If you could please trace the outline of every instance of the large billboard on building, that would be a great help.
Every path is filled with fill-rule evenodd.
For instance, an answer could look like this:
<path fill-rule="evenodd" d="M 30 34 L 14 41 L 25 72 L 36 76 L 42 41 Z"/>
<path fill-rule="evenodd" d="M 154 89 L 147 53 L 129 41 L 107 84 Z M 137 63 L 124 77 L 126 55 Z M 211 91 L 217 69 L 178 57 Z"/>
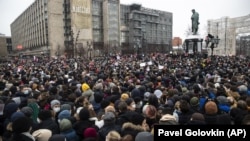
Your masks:
<path fill-rule="evenodd" d="M 76 27 L 78 29 L 87 29 L 91 28 L 92 21 L 91 20 L 91 0 L 72 0 L 71 5 L 72 22 L 73 24 L 72 26 Z"/>

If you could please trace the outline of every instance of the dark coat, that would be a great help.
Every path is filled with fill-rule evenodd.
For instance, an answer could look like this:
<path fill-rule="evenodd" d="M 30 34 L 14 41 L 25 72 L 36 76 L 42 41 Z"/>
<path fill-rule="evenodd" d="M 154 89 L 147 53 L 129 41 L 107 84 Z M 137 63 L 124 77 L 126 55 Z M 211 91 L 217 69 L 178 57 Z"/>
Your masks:
<path fill-rule="evenodd" d="M 12 134 L 14 135 L 10 138 L 11 139 L 7 141 L 34 141 L 32 138 L 23 134 Z"/>
<path fill-rule="evenodd" d="M 80 140 L 84 139 L 83 132 L 84 134 L 84 130 L 90 127 L 92 127 L 96 129 L 97 132 L 99 129 L 95 124 L 95 123 L 94 121 L 86 120 L 80 120 L 73 124 L 73 128 L 76 132 L 76 133 L 80 139 Z"/>
<path fill-rule="evenodd" d="M 99 141 L 105 141 L 106 139 L 106 137 L 110 131 L 114 130 L 118 132 L 119 133 L 121 133 L 121 126 L 115 124 L 115 122 L 109 123 L 105 123 L 105 120 L 104 122 L 104 126 L 100 128 L 99 133 L 98 131 L 99 137 Z"/>
<path fill-rule="evenodd" d="M 45 120 L 38 124 L 38 129 L 48 129 L 52 131 L 52 135 L 57 134 L 61 133 L 60 132 L 60 130 L 58 125 L 52 118 L 48 118 L 50 119 Z"/>

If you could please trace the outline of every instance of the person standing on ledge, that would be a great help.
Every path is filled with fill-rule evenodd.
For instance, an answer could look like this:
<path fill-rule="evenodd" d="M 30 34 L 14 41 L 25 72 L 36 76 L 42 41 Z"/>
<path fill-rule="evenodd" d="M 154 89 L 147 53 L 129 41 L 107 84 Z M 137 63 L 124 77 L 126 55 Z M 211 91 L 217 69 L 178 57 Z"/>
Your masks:
<path fill-rule="evenodd" d="M 198 27 L 200 23 L 199 22 L 199 14 L 194 10 L 196 9 L 192 9 L 192 13 L 193 13 L 191 17 L 192 23 L 192 31 L 193 35 L 196 35 L 198 30 Z"/>

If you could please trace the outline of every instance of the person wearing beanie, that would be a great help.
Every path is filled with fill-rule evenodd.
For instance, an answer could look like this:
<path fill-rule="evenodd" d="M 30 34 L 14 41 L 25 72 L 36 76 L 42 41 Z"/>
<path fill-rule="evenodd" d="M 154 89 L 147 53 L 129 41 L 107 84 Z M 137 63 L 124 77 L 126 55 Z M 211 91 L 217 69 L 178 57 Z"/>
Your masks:
<path fill-rule="evenodd" d="M 22 112 L 19 111 L 14 113 L 11 115 L 11 121 L 12 123 L 16 120 L 22 117 L 25 117 L 25 114 Z"/>
<path fill-rule="evenodd" d="M 87 83 L 83 83 L 82 86 L 82 91 L 84 92 L 90 89 L 89 85 Z"/>
<path fill-rule="evenodd" d="M 129 121 L 134 124 L 137 125 L 138 125 L 142 126 L 143 124 L 144 121 L 145 123 L 145 118 L 142 114 L 135 112 L 130 112 L 128 113 L 129 115 Z"/>
<path fill-rule="evenodd" d="M 10 119 L 13 113 L 17 112 L 18 108 L 18 104 L 14 103 L 16 102 L 12 102 L 7 104 L 6 104 L 4 108 L 3 114 L 5 115 L 5 120 L 3 124 L 4 124 L 4 125 L 5 130 L 7 126 L 10 121 Z"/>
<path fill-rule="evenodd" d="M 195 96 L 191 98 L 190 101 L 189 100 L 191 110 L 195 112 L 201 112 L 200 107 L 200 105 L 199 98 Z"/>
<path fill-rule="evenodd" d="M 52 119 L 52 114 L 50 110 L 41 110 L 38 115 L 38 120 L 39 124 L 38 125 L 38 129 L 48 129 L 52 131 L 52 135 L 60 133 L 58 124 Z"/>
<path fill-rule="evenodd" d="M 99 137 L 99 141 L 105 141 L 106 137 L 110 131 L 114 130 L 120 133 L 121 133 L 121 126 L 115 124 L 116 121 L 116 117 L 114 113 L 112 112 L 106 112 L 103 117 L 104 123 L 103 128 L 102 126 L 98 132 Z"/>
<path fill-rule="evenodd" d="M 69 110 L 71 113 L 71 105 L 69 104 L 62 104 L 61 107 L 60 111 L 61 109 L 61 111 L 65 110 Z"/>
<path fill-rule="evenodd" d="M 37 141 L 48 141 L 51 136 L 52 136 L 52 132 L 50 130 L 46 129 L 39 129 L 35 131 L 32 133 L 32 135 L 36 140 Z"/>
<path fill-rule="evenodd" d="M 94 92 L 89 86 L 87 83 L 83 83 L 82 86 L 82 92 L 83 90 L 82 96 L 87 97 L 87 98 L 89 101 L 93 101 L 94 99 Z"/>
<path fill-rule="evenodd" d="M 32 120 L 29 118 L 25 116 L 23 117 L 21 117 L 15 120 L 12 124 L 12 128 L 13 134 L 10 140 L 11 141 L 35 141 L 35 138 L 31 135 L 30 131 L 32 126 Z"/>
<path fill-rule="evenodd" d="M 93 121 L 89 120 L 90 117 L 90 113 L 88 109 L 86 108 L 81 108 L 80 112 L 79 113 L 79 120 L 77 121 L 73 124 L 73 128 L 76 132 L 76 133 L 80 139 L 81 140 L 85 139 L 84 138 L 83 133 L 83 131 L 86 129 L 90 127 L 94 127 L 97 131 L 98 130 L 100 129 L 95 125 L 95 121 Z"/>
<path fill-rule="evenodd" d="M 88 128 L 85 130 L 84 129 L 83 135 L 85 139 L 92 138 L 97 140 L 98 138 L 98 134 L 95 128 L 90 127 Z"/>
<path fill-rule="evenodd" d="M 136 135 L 135 140 L 136 141 L 154 141 L 153 135 L 149 132 L 140 132 Z"/>
<path fill-rule="evenodd" d="M 79 141 L 79 137 L 77 135 L 75 131 L 72 127 L 72 125 L 71 121 L 70 121 L 67 119 L 62 119 L 59 123 L 60 130 L 60 134 L 64 135 L 66 137 L 67 141 Z"/>
<path fill-rule="evenodd" d="M 216 99 L 218 103 L 218 110 L 222 111 L 226 113 L 229 113 L 230 112 L 230 108 L 229 101 L 226 96 L 217 96 Z"/>
<path fill-rule="evenodd" d="M 25 116 L 30 117 L 32 117 L 33 111 L 34 110 L 30 107 L 26 106 L 22 108 L 21 107 L 21 112 L 25 114 Z"/>
<path fill-rule="evenodd" d="M 55 99 L 51 101 L 50 104 L 51 111 L 53 120 L 55 120 L 57 123 L 58 119 L 58 115 L 61 110 L 61 102 L 59 100 Z"/>
<path fill-rule="evenodd" d="M 14 121 L 22 117 L 26 117 L 25 116 L 22 112 L 19 111 L 14 113 L 11 115 L 10 121 L 5 129 L 7 130 L 4 130 L 3 137 L 4 140 L 11 137 L 13 130 L 12 126 Z"/>
<path fill-rule="evenodd" d="M 58 113 L 60 111 L 61 105 L 60 101 L 56 99 L 52 100 L 50 103 L 51 109 L 52 109 L 54 113 Z"/>
<path fill-rule="evenodd" d="M 58 122 L 59 124 L 61 120 L 66 119 L 70 119 L 71 115 L 69 110 L 65 110 L 61 111 L 58 115 Z"/>
<path fill-rule="evenodd" d="M 93 108 L 96 114 L 97 114 L 102 110 L 101 107 L 101 103 L 103 100 L 104 95 L 103 92 L 99 91 L 95 91 L 94 94 L 94 100 L 89 102 L 93 105 Z"/>

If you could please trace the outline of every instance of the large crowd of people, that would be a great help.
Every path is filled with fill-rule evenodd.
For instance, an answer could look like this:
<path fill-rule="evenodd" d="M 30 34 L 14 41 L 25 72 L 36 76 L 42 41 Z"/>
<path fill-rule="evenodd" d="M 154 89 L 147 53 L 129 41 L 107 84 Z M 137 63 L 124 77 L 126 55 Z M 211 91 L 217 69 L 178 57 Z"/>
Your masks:
<path fill-rule="evenodd" d="M 207 57 L 199 56 L 176 56 L 158 53 L 146 55 L 121 55 L 106 57 L 89 59 L 83 58 L 49 58 L 43 57 L 26 59 L 24 58 L 16 58 L 9 61 L 0 62 L 0 135 L 3 141 L 142 141 L 153 141 L 154 135 L 154 125 L 250 125 L 250 63 L 249 58 L 236 56 L 211 56 Z"/>

